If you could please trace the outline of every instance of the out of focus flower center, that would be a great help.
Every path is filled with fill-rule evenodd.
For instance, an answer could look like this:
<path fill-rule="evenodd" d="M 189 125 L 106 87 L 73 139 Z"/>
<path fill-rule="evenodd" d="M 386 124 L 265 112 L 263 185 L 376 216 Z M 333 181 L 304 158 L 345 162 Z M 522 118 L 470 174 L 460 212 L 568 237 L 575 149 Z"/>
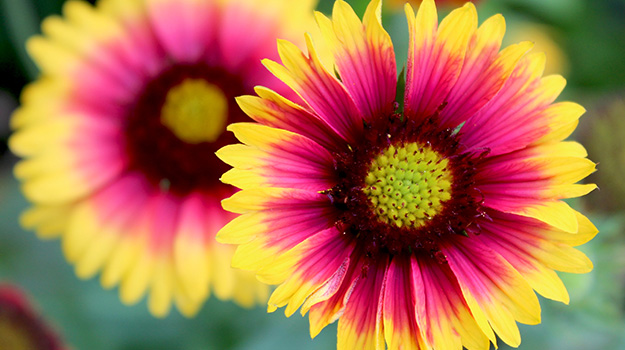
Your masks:
<path fill-rule="evenodd" d="M 450 161 L 428 146 L 423 146 L 416 142 L 412 142 L 400 147 L 390 146 L 372 160 L 368 173 L 365 179 L 366 186 L 363 191 L 368 197 L 373 210 L 380 221 L 400 227 L 408 227 L 417 228 L 424 225 L 441 211 L 444 202 L 451 198 L 451 185 L 453 177 L 448 167 Z"/>
<path fill-rule="evenodd" d="M 5 350 L 33 350 L 37 349 L 54 350 L 62 349 L 62 346 L 54 333 L 49 330 L 47 326 L 32 310 L 26 298 L 19 290 L 7 285 L 0 285 L 0 349 Z"/>
<path fill-rule="evenodd" d="M 34 337 L 28 331 L 18 324 L 12 319 L 0 316 L 0 348 L 4 349 L 23 350 L 27 350 L 36 349 L 36 344 L 29 338 Z"/>
<path fill-rule="evenodd" d="M 228 123 L 245 121 L 249 120 L 236 104 L 233 97 L 252 92 L 243 85 L 241 78 L 219 67 L 212 67 L 202 63 L 196 64 L 175 64 L 150 79 L 138 94 L 128 112 L 125 128 L 126 152 L 130 169 L 143 175 L 154 186 L 166 191 L 183 197 L 195 191 L 208 191 L 213 192 L 225 189 L 218 177 L 228 170 L 228 166 L 216 157 L 215 153 L 219 148 L 236 141 L 233 135 L 223 131 Z"/>
<path fill-rule="evenodd" d="M 182 140 L 194 144 L 205 142 L 214 142 L 225 129 L 228 110 L 228 102 L 223 92 L 216 86 L 201 79 L 187 79 L 180 84 L 172 88 L 167 94 L 161 113 L 161 122 L 166 126 L 171 129 L 174 134 Z"/>

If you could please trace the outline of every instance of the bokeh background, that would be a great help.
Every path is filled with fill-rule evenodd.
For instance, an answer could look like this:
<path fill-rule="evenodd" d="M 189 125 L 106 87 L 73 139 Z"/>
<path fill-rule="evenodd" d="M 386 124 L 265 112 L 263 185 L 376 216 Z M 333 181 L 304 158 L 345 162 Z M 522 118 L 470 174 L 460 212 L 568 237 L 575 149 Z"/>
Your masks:
<path fill-rule="evenodd" d="M 510 43 L 526 40 L 535 41 L 536 49 L 547 52 L 547 74 L 558 72 L 567 78 L 569 84 L 559 99 L 579 102 L 589 109 L 573 137 L 587 145 L 591 159 L 598 163 L 599 172 L 591 176 L 590 181 L 596 182 L 601 188 L 585 198 L 572 201 L 572 205 L 588 214 L 600 231 L 598 237 L 582 248 L 595 263 L 594 271 L 585 275 L 560 274 L 572 295 L 568 306 L 541 298 L 543 321 L 540 326 L 521 326 L 523 342 L 520 349 L 625 349 L 625 135 L 625 0 L 482 0 L 477 3 L 480 21 L 495 13 L 502 13 L 507 21 L 506 41 Z M 41 19 L 48 15 L 60 13 L 63 0 L 0 0 L 0 282 L 9 282 L 23 288 L 30 296 L 41 314 L 73 349 L 89 350 L 254 349 L 334 349 L 336 340 L 336 325 L 329 326 L 314 340 L 310 339 L 307 320 L 297 313 L 288 320 L 280 310 L 267 315 L 263 306 L 244 311 L 231 303 L 210 299 L 195 319 L 185 319 L 175 311 L 162 321 L 149 315 L 145 302 L 128 308 L 119 302 L 117 290 L 103 290 L 96 279 L 83 281 L 76 278 L 71 267 L 64 261 L 58 241 L 39 241 L 33 233 L 22 230 L 18 223 L 19 214 L 27 205 L 12 174 L 12 168 L 17 159 L 7 150 L 6 141 L 10 133 L 8 121 L 19 100 L 19 94 L 24 85 L 37 77 L 37 70 L 25 53 L 24 41 L 38 32 Z M 399 1 L 387 0 L 382 21 L 394 40 L 399 67 L 405 63 L 408 37 L 405 18 Z M 360 15 L 364 12 L 367 0 L 348 0 Z M 319 11 L 330 13 L 332 0 L 320 0 Z"/>

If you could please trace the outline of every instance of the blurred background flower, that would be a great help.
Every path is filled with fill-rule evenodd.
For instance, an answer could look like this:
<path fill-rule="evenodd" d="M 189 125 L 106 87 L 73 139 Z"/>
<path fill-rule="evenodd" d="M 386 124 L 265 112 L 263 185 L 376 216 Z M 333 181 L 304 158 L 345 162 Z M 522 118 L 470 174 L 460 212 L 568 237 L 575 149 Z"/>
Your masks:
<path fill-rule="evenodd" d="M 8 118 L 24 85 L 37 77 L 37 70 L 24 49 L 26 39 L 39 32 L 40 21 L 49 14 L 61 14 L 63 0 L 0 0 L 0 155 L 0 279 L 18 284 L 37 300 L 42 313 L 52 320 L 68 342 L 77 349 L 104 350 L 163 349 L 291 349 L 296 345 L 299 350 L 335 348 L 336 325 L 328 326 L 314 341 L 310 340 L 307 319 L 296 317 L 287 320 L 281 313 L 267 314 L 263 305 L 251 310 L 243 310 L 231 303 L 211 298 L 195 319 L 186 319 L 175 313 L 162 320 L 154 319 L 148 312 L 145 300 L 133 307 L 125 307 L 118 301 L 117 292 L 103 290 L 97 280 L 79 281 L 64 259 L 58 241 L 39 241 L 33 233 L 21 230 L 17 217 L 28 206 L 11 171 L 17 158 L 5 150 L 8 133 Z M 599 162 L 597 176 L 609 165 L 615 167 L 625 162 L 602 145 L 595 151 L 585 135 L 595 133 L 612 97 L 625 91 L 625 0 L 483 0 L 476 3 L 480 19 L 500 12 L 506 17 L 508 34 L 528 23 L 539 26 L 560 51 L 569 68 L 565 75 L 569 83 L 560 100 L 575 100 L 590 110 L 582 119 L 575 137 L 583 138 L 591 159 Z M 584 276 L 560 274 L 572 296 L 569 307 L 540 298 L 544 318 L 539 326 L 520 326 L 523 342 L 520 349 L 625 349 L 624 293 L 625 289 L 625 206 L 617 204 L 608 209 L 584 200 L 570 203 L 588 213 L 600 231 L 599 235 L 582 249 L 595 263 L 594 271 Z M 392 36 L 400 70 L 405 60 L 407 49 L 406 19 L 402 9 L 384 12 L 383 24 Z M 588 198 L 612 191 L 622 180 L 595 178 L 600 190 L 592 193 Z M 612 131 L 599 137 L 616 142 L 623 138 L 617 127 L 609 127 Z M 361 17 L 368 0 L 351 0 L 350 3 Z M 328 15 L 333 4 L 332 0 L 322 0 L 317 8 Z M 535 40 L 527 34 L 519 38 L 505 38 L 509 41 Z M 612 118 L 622 121 L 625 115 L 617 111 Z M 547 52 L 547 63 L 553 60 Z M 447 12 L 441 9 L 439 18 Z"/>
<path fill-rule="evenodd" d="M 214 1 L 134 0 L 101 0 L 94 6 L 82 1 L 67 1 L 63 7 L 63 16 L 49 16 L 41 23 L 43 34 L 31 37 L 26 43 L 27 51 L 41 71 L 41 76 L 22 90 L 20 107 L 12 114 L 11 125 L 15 130 L 9 141 L 11 151 L 24 158 L 13 168 L 24 195 L 34 205 L 21 216 L 22 225 L 44 239 L 59 238 L 66 259 L 73 264 L 79 278 L 89 278 L 100 272 L 101 283 L 106 288 L 119 287 L 121 301 L 133 305 L 147 293 L 149 312 L 158 317 L 166 316 L 173 304 L 186 316 L 194 316 L 211 293 L 223 300 L 231 299 L 245 307 L 266 301 L 268 287 L 257 282 L 252 273 L 229 268 L 234 247 L 216 243 L 214 234 L 232 217 L 221 209 L 220 201 L 235 190 L 220 182 L 219 177 L 228 168 L 213 154 L 217 149 L 235 140 L 226 130 L 226 124 L 248 120 L 235 103 L 234 97 L 252 92 L 256 84 L 268 84 L 279 91 L 282 85 L 259 63 L 262 58 L 276 56 L 275 40 L 277 36 L 297 39 L 313 22 L 312 12 L 315 0 L 299 2 L 295 7 L 291 1 L 278 0 L 267 3 L 245 0 Z"/>
<path fill-rule="evenodd" d="M 0 348 L 10 350 L 62 350 L 65 348 L 59 338 L 38 314 L 27 296 L 20 289 L 15 286 L 7 284 L 0 284 Z"/>

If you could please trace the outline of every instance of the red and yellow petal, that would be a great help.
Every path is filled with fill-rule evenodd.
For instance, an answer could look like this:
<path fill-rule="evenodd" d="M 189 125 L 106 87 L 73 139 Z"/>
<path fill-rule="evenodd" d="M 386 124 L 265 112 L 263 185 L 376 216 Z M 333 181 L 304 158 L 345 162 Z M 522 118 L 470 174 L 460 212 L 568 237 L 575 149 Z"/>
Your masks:
<path fill-rule="evenodd" d="M 521 275 L 505 260 L 498 254 L 490 248 L 478 241 L 463 237 L 458 239 L 452 244 L 446 245 L 442 249 L 456 278 L 468 305 L 481 330 L 487 335 L 492 334 L 491 327 L 504 342 L 515 347 L 520 344 L 520 334 L 515 321 L 527 324 L 540 324 L 540 306 L 533 290 Z M 494 337 L 488 336 L 493 341 Z"/>
<path fill-rule="evenodd" d="M 317 20 L 326 43 L 330 46 L 340 79 L 366 120 L 370 120 L 380 115 L 386 115 L 393 112 L 397 80 L 395 57 L 390 37 L 381 24 L 381 1 L 376 0 L 371 2 L 368 6 L 362 22 L 347 3 L 340 1 L 335 2 L 331 21 L 321 14 L 317 13 Z"/>
<path fill-rule="evenodd" d="M 237 98 L 237 102 L 243 111 L 256 121 L 260 123 L 271 127 L 278 128 L 297 133 L 307 137 L 329 150 L 336 150 L 342 148 L 346 140 L 344 139 L 316 115 L 273 91 L 262 87 L 256 87 L 255 90 L 258 96 L 242 96 Z"/>
<path fill-rule="evenodd" d="M 474 33 L 470 40 L 462 67 L 461 73 L 446 99 L 446 106 L 440 111 L 441 124 L 447 127 L 455 128 L 477 112 L 493 98 L 500 90 L 511 74 L 518 62 L 525 53 L 531 49 L 532 44 L 527 42 L 511 45 L 499 51 L 505 30 L 505 22 L 503 16 L 495 15 L 484 22 Z"/>
<path fill-rule="evenodd" d="M 362 117 L 353 99 L 338 79 L 328 72 L 317 56 L 309 36 L 307 36 L 308 57 L 303 53 L 292 43 L 282 40 L 278 40 L 278 49 L 283 66 L 271 60 L 263 60 L 264 64 L 276 77 L 284 82 L 298 94 L 316 115 L 330 126 L 336 132 L 351 143 L 356 142 L 358 133 L 362 130 Z"/>
<path fill-rule="evenodd" d="M 411 280 L 413 286 L 412 297 L 416 302 L 415 315 L 421 336 L 428 345 L 427 349 L 456 349 L 460 350 L 464 347 L 468 349 L 484 349 L 488 347 L 489 339 L 494 340 L 493 331 L 480 329 L 463 296 L 462 291 L 452 271 L 447 266 L 443 266 L 439 262 L 424 256 L 410 258 Z"/>
<path fill-rule="evenodd" d="M 420 6 L 416 17 L 410 6 L 406 6 L 406 12 L 410 34 L 410 41 L 407 68 L 405 99 L 405 114 L 414 118 L 423 118 L 431 115 L 441 107 L 460 76 L 470 39 L 477 28 L 477 15 L 474 5 L 469 2 L 462 7 L 453 11 L 438 24 L 437 12 L 433 0 L 426 0 Z"/>
<path fill-rule="evenodd" d="M 482 230 L 480 235 L 476 237 L 501 255 L 526 279 L 533 289 L 545 297 L 567 303 L 569 299 L 566 289 L 554 270 L 578 273 L 584 273 L 592 270 L 592 264 L 586 256 L 572 247 L 572 240 L 578 240 L 576 244 L 581 244 L 591 239 L 597 232 L 596 228 L 582 215 L 576 212 L 579 232 L 571 233 L 560 230 L 533 219 L 499 212 L 493 211 L 488 213 L 494 221 L 485 221 L 481 226 Z"/>
<path fill-rule="evenodd" d="M 463 141 L 469 147 L 475 149 L 488 149 L 491 156 L 507 153 L 524 147 L 546 137 L 559 124 L 564 123 L 557 117 L 545 118 L 545 111 L 559 95 L 567 82 L 562 77 L 557 75 L 541 78 L 545 59 L 543 54 L 528 54 L 522 58 L 499 92 L 477 113 L 467 120 L 463 128 Z"/>
<path fill-rule="evenodd" d="M 481 165 L 476 178 L 477 185 L 484 197 L 483 204 L 488 207 L 501 211 L 536 218 L 549 224 L 570 232 L 576 232 L 577 228 L 573 211 L 561 199 L 581 196 L 593 190 L 596 186 L 592 184 L 574 184 L 595 171 L 595 164 L 585 158 L 585 150 L 579 144 L 568 142 L 561 142 L 536 146 L 499 156 L 490 158 Z"/>
<path fill-rule="evenodd" d="M 229 145 L 219 150 L 216 155 L 225 162 L 235 167 L 221 177 L 222 181 L 243 189 L 257 187 L 269 187 L 298 188 L 307 190 L 320 191 L 331 188 L 336 181 L 336 177 L 333 173 L 333 163 L 331 153 L 313 141 L 301 135 L 280 129 L 271 128 L 260 124 L 246 123 L 239 123 L 228 126 L 228 130 L 233 132 L 237 138 L 247 145 Z M 249 163 L 248 159 L 255 159 Z"/>
<path fill-rule="evenodd" d="M 222 205 L 226 210 L 242 214 L 223 227 L 217 235 L 217 240 L 222 243 L 241 244 L 235 253 L 232 263 L 236 268 L 251 269 L 267 265 L 279 255 L 289 250 L 312 235 L 333 226 L 336 219 L 334 211 L 327 196 L 314 192 L 290 189 L 268 188 L 259 188 L 239 191 L 229 198 L 222 201 Z"/>
<path fill-rule="evenodd" d="M 418 289 L 417 285 L 413 283 L 411 272 L 410 260 L 403 257 L 394 257 L 391 261 L 387 269 L 383 290 L 383 304 L 382 308 L 384 336 L 389 349 L 398 349 L 402 348 L 415 349 L 428 349 L 422 337 L 419 326 L 415 317 L 417 310 L 422 304 L 423 299 L 419 299 L 414 291 Z"/>
<path fill-rule="evenodd" d="M 119 176 L 126 166 L 126 160 L 122 150 L 116 142 L 119 138 L 115 136 L 115 128 L 106 124 L 77 118 L 60 119 L 42 123 L 17 132 L 11 140 L 11 146 L 15 152 L 30 156 L 15 167 L 14 171 L 17 178 L 23 181 L 23 191 L 30 200 L 43 204 L 61 204 L 68 201 L 79 199 L 99 189 Z"/>
<path fill-rule="evenodd" d="M 347 298 L 342 315 L 338 323 L 337 346 L 337 350 L 362 349 L 384 349 L 385 340 L 383 327 L 384 323 L 382 320 L 384 289 L 387 266 L 388 261 L 379 261 L 374 264 L 369 264 L 365 272 L 361 272 L 361 276 L 354 283 L 346 297 Z"/>
<path fill-rule="evenodd" d="M 269 311 L 273 311 L 277 308 L 287 305 L 284 313 L 288 316 L 292 315 L 312 294 L 317 292 L 324 285 L 328 283 L 335 283 L 344 276 L 353 248 L 353 241 L 344 238 L 334 227 L 317 233 L 279 257 L 270 264 L 260 269 L 257 275 L 260 280 L 266 283 L 280 285 L 273 293 L 268 301 Z"/>
<path fill-rule="evenodd" d="M 276 38 L 284 39 L 303 44 L 302 34 L 314 26 L 314 20 L 311 15 L 316 4 L 317 0 L 305 0 L 295 3 L 291 1 L 275 0 L 260 2 L 252 0 L 233 0 L 221 3 L 223 10 L 218 21 L 220 31 L 217 40 L 217 46 L 221 54 L 220 60 L 225 66 L 234 71 L 248 71 L 250 83 L 264 81 L 263 85 L 271 88 L 284 90 L 284 85 L 279 81 L 269 78 L 271 74 L 263 69 L 250 70 L 251 67 L 259 64 L 260 60 L 268 58 L 274 60 L 279 58 L 275 50 L 276 44 Z M 245 51 L 247 55 L 240 54 Z"/>

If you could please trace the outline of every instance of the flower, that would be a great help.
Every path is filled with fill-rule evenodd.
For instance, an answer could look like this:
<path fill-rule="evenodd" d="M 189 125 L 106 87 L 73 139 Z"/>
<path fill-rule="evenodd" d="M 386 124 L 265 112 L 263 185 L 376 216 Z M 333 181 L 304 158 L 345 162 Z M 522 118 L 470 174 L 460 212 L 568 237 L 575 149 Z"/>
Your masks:
<path fill-rule="evenodd" d="M 234 247 L 218 244 L 214 239 L 215 233 L 233 216 L 221 208 L 220 201 L 236 190 L 219 182 L 219 176 L 228 167 L 217 159 L 213 152 L 235 139 L 224 127 L 230 122 L 249 120 L 233 101 L 235 96 L 253 91 L 252 86 L 261 83 L 288 90 L 261 65 L 260 58 L 277 56 L 275 41 L 277 37 L 295 37 L 312 20 L 313 1 L 274 0 L 267 2 L 248 0 L 215 1 L 177 0 L 102 0 L 94 7 L 82 1 L 68 1 L 64 8 L 64 17 L 52 16 L 42 23 L 43 35 L 32 38 L 27 44 L 29 52 L 42 71 L 42 76 L 23 91 L 21 108 L 12 117 L 12 126 L 17 130 L 10 140 L 10 148 L 24 159 L 15 168 L 15 175 L 22 183 L 23 193 L 34 205 L 22 217 L 23 227 L 36 230 L 42 238 L 61 237 L 63 251 L 68 261 L 75 265 L 78 277 L 89 278 L 101 271 L 101 284 L 107 288 L 119 285 L 121 301 L 128 304 L 136 303 L 148 291 L 148 309 L 156 316 L 167 315 L 173 302 L 187 317 L 195 314 L 212 291 L 219 299 L 233 299 L 244 307 L 267 300 L 268 287 L 256 281 L 253 273 L 233 270 L 229 266 Z"/>
<path fill-rule="evenodd" d="M 13 286 L 4 283 L 0 285 L 0 345 L 1 349 L 22 350 L 38 349 L 45 350 L 61 350 L 65 349 L 56 335 L 48 327 L 33 310 L 28 300 L 21 290 Z"/>
<path fill-rule="evenodd" d="M 269 299 L 269 312 L 284 306 L 287 317 L 301 307 L 302 314 L 309 312 L 311 336 L 338 318 L 338 349 L 400 348 L 409 349 L 488 349 L 498 336 L 511 346 L 519 346 L 520 334 L 516 323 L 539 324 L 541 310 L 535 293 L 567 303 L 570 297 L 554 270 L 578 273 L 590 272 L 592 264 L 584 254 L 573 248 L 591 239 L 598 232 L 590 221 L 561 200 L 586 194 L 596 186 L 574 184 L 596 169 L 580 144 L 563 140 L 573 131 L 584 108 L 572 102 L 553 102 L 566 84 L 561 76 L 541 77 L 545 58 L 541 53 L 529 53 L 531 42 L 519 43 L 499 50 L 506 26 L 501 15 L 490 17 L 478 29 L 476 9 L 471 3 L 453 11 L 439 24 L 434 1 L 425 0 L 416 14 L 406 5 L 410 42 L 402 109 L 395 101 L 396 90 L 402 90 L 397 78 L 393 46 L 380 21 L 380 0 L 371 1 L 361 22 L 347 3 L 336 0 L 331 20 L 317 13 L 317 22 L 334 56 L 335 66 L 322 64 L 308 35 L 306 55 L 286 40 L 278 43 L 282 65 L 267 59 L 264 64 L 299 95 L 303 103 L 293 102 L 266 88 L 257 88 L 257 96 L 238 97 L 239 106 L 258 123 L 238 123 L 228 126 L 243 144 L 228 145 L 218 151 L 218 156 L 234 167 L 222 176 L 223 181 L 243 189 L 221 203 L 226 210 L 240 214 L 217 234 L 218 241 L 239 245 L 232 260 L 235 267 L 254 270 L 262 282 L 279 285 Z"/>

